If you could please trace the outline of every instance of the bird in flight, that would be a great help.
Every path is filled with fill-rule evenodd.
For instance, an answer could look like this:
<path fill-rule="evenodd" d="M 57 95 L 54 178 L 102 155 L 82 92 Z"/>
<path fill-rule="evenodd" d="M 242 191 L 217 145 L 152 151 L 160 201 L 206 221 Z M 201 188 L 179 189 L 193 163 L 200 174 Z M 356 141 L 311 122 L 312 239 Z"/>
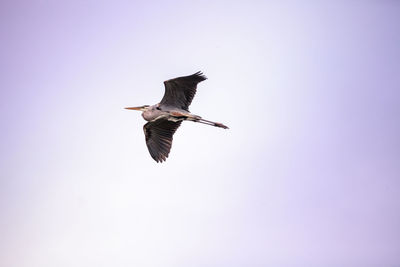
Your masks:
<path fill-rule="evenodd" d="M 125 109 L 142 111 L 142 116 L 147 122 L 143 127 L 147 147 L 152 158 L 157 162 L 161 162 L 165 161 L 169 154 L 172 145 L 173 135 L 184 120 L 197 122 L 221 128 L 228 129 L 224 124 L 203 119 L 202 117 L 193 114 L 189 112 L 188 108 L 194 98 L 197 88 L 197 84 L 207 79 L 202 72 L 198 72 L 192 75 L 171 79 L 164 82 L 165 92 L 163 97 L 160 103 L 151 106 L 147 105 L 136 107 L 128 107 Z"/>

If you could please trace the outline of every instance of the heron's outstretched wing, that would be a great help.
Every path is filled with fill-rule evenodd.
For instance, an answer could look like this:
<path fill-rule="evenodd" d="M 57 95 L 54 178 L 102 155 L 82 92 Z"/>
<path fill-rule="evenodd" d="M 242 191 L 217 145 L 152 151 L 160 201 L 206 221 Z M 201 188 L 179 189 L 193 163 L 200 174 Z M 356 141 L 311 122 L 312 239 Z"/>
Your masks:
<path fill-rule="evenodd" d="M 164 119 L 158 119 L 158 120 L 146 123 L 143 128 L 144 129 L 146 144 L 150 153 L 150 154 L 155 161 L 160 162 L 165 161 L 169 154 L 172 145 L 173 135 L 177 129 L 181 124 L 182 121 L 175 122 Z"/>
<path fill-rule="evenodd" d="M 196 92 L 197 85 L 198 83 L 207 79 L 201 71 L 189 76 L 180 77 L 168 80 L 164 82 L 165 88 L 165 92 L 164 96 L 159 104 L 175 107 L 189 111 L 188 108 L 191 103 Z"/>

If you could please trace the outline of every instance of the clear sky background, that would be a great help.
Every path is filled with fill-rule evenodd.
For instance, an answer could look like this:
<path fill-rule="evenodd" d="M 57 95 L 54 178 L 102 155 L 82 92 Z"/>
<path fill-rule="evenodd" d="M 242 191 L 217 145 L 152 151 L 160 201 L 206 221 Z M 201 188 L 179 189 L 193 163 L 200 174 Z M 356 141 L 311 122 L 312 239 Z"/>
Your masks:
<path fill-rule="evenodd" d="M 273 1 L 1 1 L 0 9 L 0 267 L 78 267 L 139 266 L 150 267 L 335 266 L 400 266 L 400 1 L 309 1 L 305 2 Z M 177 130 L 169 159 L 161 165 L 153 161 L 146 148 L 142 127 L 145 122 L 138 112 L 124 110 L 123 107 L 159 103 L 164 93 L 163 80 L 190 74 L 200 70 L 210 79 L 200 84 L 190 111 L 205 118 L 226 123 L 228 130 L 187 122 Z"/>

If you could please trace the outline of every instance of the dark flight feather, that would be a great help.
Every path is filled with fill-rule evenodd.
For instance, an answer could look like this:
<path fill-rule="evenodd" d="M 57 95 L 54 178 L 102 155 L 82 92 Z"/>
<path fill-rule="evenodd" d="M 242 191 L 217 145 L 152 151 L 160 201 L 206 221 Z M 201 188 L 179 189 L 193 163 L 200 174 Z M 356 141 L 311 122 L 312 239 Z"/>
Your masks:
<path fill-rule="evenodd" d="M 207 79 L 202 72 L 198 72 L 192 75 L 180 77 L 168 80 L 164 82 L 165 88 L 165 93 L 160 103 L 162 105 L 170 106 L 175 107 L 188 111 L 189 106 L 191 103 L 196 93 L 197 85 L 198 83 Z"/>
<path fill-rule="evenodd" d="M 158 119 L 158 120 L 146 123 L 143 128 L 144 129 L 146 144 L 150 153 L 150 154 L 155 161 L 160 162 L 165 161 L 169 154 L 172 145 L 173 135 L 181 124 L 182 121 L 175 122 L 164 119 Z"/>

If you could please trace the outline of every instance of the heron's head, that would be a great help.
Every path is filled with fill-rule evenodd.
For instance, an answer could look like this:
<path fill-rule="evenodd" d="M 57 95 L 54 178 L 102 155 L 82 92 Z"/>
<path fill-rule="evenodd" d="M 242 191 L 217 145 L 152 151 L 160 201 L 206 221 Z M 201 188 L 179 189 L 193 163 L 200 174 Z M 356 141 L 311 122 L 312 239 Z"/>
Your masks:
<path fill-rule="evenodd" d="M 131 110 L 146 111 L 149 107 L 149 105 L 142 105 L 144 106 L 134 107 L 126 107 L 125 109 Z"/>

